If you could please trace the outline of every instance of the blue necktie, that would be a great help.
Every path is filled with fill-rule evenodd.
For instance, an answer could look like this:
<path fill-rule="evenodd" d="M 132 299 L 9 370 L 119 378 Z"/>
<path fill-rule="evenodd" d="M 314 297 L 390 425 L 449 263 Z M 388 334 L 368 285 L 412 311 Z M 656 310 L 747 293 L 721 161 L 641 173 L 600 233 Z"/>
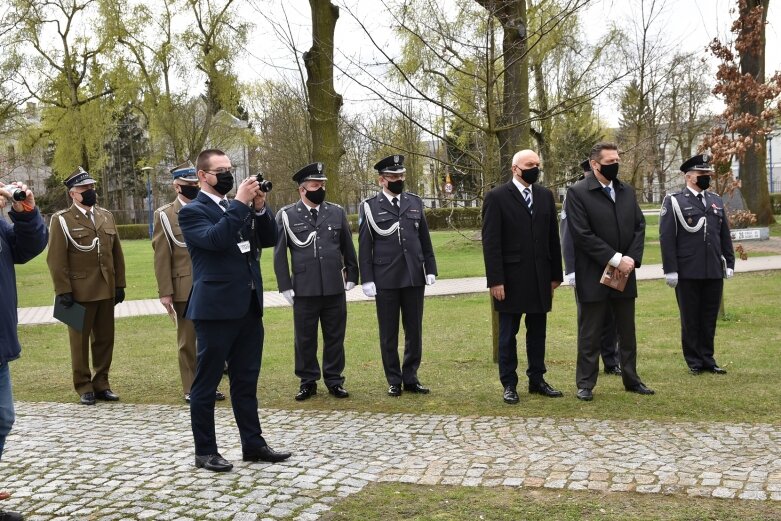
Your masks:
<path fill-rule="evenodd" d="M 612 191 L 610 187 L 608 186 L 604 186 L 603 189 L 612 202 L 613 200 L 611 193 Z"/>
<path fill-rule="evenodd" d="M 533 206 L 531 194 L 531 190 L 529 188 L 525 188 L 523 191 L 523 195 L 530 212 L 532 212 Z"/>

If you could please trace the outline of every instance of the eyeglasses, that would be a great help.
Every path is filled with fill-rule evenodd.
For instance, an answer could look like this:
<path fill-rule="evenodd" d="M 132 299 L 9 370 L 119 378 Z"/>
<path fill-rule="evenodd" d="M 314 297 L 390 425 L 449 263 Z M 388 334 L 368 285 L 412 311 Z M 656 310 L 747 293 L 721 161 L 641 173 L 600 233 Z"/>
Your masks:
<path fill-rule="evenodd" d="M 202 170 L 205 172 L 214 175 L 218 175 L 228 173 L 232 175 L 235 174 L 236 170 L 234 167 L 228 169 L 212 170 Z"/>

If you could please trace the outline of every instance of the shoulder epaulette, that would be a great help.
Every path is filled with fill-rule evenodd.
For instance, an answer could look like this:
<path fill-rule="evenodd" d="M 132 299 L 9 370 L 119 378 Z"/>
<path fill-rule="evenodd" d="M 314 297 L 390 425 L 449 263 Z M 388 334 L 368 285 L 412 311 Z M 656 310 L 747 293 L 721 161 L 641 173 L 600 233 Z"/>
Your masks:
<path fill-rule="evenodd" d="M 295 203 L 291 203 L 282 207 L 279 211 L 286 211 L 290 208 L 294 207 L 297 203 L 298 202 L 293 202 Z"/>
<path fill-rule="evenodd" d="M 71 207 L 64 209 L 63 209 L 56 212 L 52 215 L 52 217 L 56 217 L 62 215 L 62 214 L 67 212 L 70 208 Z"/>
<path fill-rule="evenodd" d="M 174 201 L 172 201 L 170 202 L 165 204 L 161 206 L 154 211 L 158 212 L 163 211 L 168 208 L 174 205 Z"/>
<path fill-rule="evenodd" d="M 414 193 L 410 192 L 405 192 L 407 195 L 412 196 L 416 198 L 420 199 L 422 198 L 418 195 Z"/>
<path fill-rule="evenodd" d="M 337 208 L 342 208 L 342 206 L 336 203 L 334 203 L 329 201 L 325 203 L 331 206 L 333 206 Z"/>

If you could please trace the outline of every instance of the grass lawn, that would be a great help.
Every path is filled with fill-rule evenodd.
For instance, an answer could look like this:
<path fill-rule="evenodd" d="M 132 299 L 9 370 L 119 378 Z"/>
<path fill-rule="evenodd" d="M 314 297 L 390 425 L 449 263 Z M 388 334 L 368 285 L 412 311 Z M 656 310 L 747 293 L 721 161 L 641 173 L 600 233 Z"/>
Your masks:
<path fill-rule="evenodd" d="M 293 372 L 292 309 L 268 309 L 265 314 L 266 337 L 260 386 L 261 406 L 274 408 L 326 410 L 348 408 L 361 411 L 478 415 L 506 415 L 627 419 L 670 421 L 779 422 L 781 359 L 777 354 L 781 339 L 778 310 L 781 306 L 781 271 L 740 274 L 725 284 L 727 319 L 718 323 L 716 357 L 730 374 L 689 376 L 680 351 L 678 312 L 673 292 L 660 281 L 640 282 L 637 321 L 640 376 L 659 394 L 650 398 L 624 392 L 619 378 L 600 375 L 593 402 L 583 403 L 574 398 L 576 328 L 574 299 L 571 288 L 558 289 L 548 325 L 547 380 L 565 392 L 565 398 L 554 400 L 522 393 L 520 406 L 507 406 L 502 402 L 497 367 L 492 361 L 489 304 L 486 294 L 430 298 L 426 300 L 423 362 L 420 372 L 421 381 L 434 389 L 430 396 L 403 395 L 401 399 L 388 399 L 379 353 L 375 306 L 372 302 L 348 304 L 346 387 L 351 393 L 349 400 L 336 401 L 323 392 L 302 404 L 292 399 L 299 386 Z M 166 315 L 118 319 L 111 387 L 128 403 L 181 403 L 174 331 Z M 19 400 L 73 402 L 78 398 L 71 384 L 69 353 L 66 327 L 57 325 L 19 327 L 24 351 L 22 358 L 12 364 L 15 397 Z M 520 353 L 522 384 L 525 357 Z"/>
<path fill-rule="evenodd" d="M 464 230 L 460 232 L 452 231 L 435 231 L 431 234 L 440 278 L 456 278 L 484 276 L 484 268 L 481 242 L 475 239 L 475 230 Z M 127 282 L 126 297 L 130 300 L 157 298 L 157 287 L 153 269 L 153 253 L 150 240 L 127 240 L 122 243 L 125 257 Z M 17 266 L 17 281 L 20 307 L 43 306 L 52 304 L 54 295 L 51 280 L 46 263 L 46 251 L 27 264 Z M 658 216 L 647 216 L 646 245 L 643 264 L 661 264 L 661 255 L 658 240 Z M 265 290 L 276 290 L 277 286 L 273 266 L 273 249 L 264 249 L 261 258 L 261 268 Z M 751 256 L 773 254 L 773 252 L 751 252 Z M 353 239 L 357 247 L 357 235 L 353 234 Z"/>
<path fill-rule="evenodd" d="M 321 521 L 360 521 L 370 519 L 401 519 L 419 521 L 502 520 L 547 521 L 607 521 L 611 520 L 646 521 L 663 519 L 667 521 L 699 521 L 708 520 L 781 521 L 781 509 L 775 502 L 767 502 L 664 496 L 657 494 L 580 492 L 548 489 L 426 486 L 390 483 L 368 485 L 364 490 L 341 501 L 321 517 Z"/>

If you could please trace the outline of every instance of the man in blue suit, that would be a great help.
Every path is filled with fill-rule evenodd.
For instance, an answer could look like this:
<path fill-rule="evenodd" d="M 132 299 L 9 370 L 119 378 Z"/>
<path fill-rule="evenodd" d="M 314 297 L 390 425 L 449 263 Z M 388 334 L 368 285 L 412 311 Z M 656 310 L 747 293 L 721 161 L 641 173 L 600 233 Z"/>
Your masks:
<path fill-rule="evenodd" d="M 234 200 L 228 200 L 225 196 L 234 186 L 232 162 L 221 150 L 207 149 L 199 154 L 196 167 L 201 189 L 196 199 L 182 208 L 179 215 L 180 226 L 192 260 L 193 284 L 185 316 L 194 322 L 197 339 L 196 373 L 190 392 L 191 421 L 195 445 L 195 466 L 218 472 L 230 471 L 233 465 L 222 457 L 217 450 L 214 420 L 215 394 L 227 359 L 229 369 L 231 402 L 241 439 L 243 460 L 277 462 L 290 458 L 290 453 L 276 452 L 268 446 L 262 435 L 258 413 L 257 386 L 261 362 L 264 333 L 262 320 L 263 292 L 259 263 L 260 249 L 274 246 L 277 236 L 274 214 L 265 203 L 266 193 L 261 190 L 254 176 L 239 183 Z"/>

